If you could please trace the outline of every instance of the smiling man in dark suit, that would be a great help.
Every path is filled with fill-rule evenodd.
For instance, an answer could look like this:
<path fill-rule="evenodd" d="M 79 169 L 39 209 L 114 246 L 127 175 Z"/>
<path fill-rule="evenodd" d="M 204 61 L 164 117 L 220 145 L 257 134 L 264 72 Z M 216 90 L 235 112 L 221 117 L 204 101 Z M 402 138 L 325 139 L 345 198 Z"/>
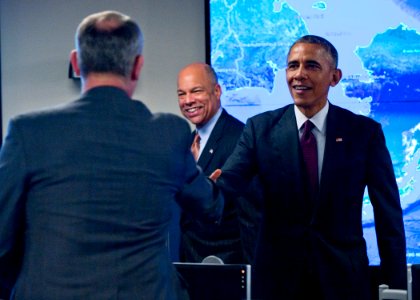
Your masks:
<path fill-rule="evenodd" d="M 117 12 L 107 11 L 88 16 L 79 25 L 76 36 L 76 49 L 71 54 L 71 62 L 76 74 L 81 74 L 82 94 L 80 99 L 57 108 L 19 116 L 10 122 L 8 133 L 0 153 L 0 286 L 14 287 L 13 299 L 158 299 L 167 300 L 178 299 L 178 280 L 168 256 L 167 245 L 168 228 L 171 217 L 171 203 L 176 200 L 184 210 L 198 218 L 211 222 L 218 221 L 223 209 L 223 200 L 212 188 L 213 183 L 198 169 L 189 148 L 190 128 L 185 119 L 169 114 L 152 114 L 142 102 L 131 99 L 143 65 L 143 39 L 139 26 L 127 16 Z"/>
<path fill-rule="evenodd" d="M 214 170 L 222 167 L 226 160 L 232 152 L 243 129 L 244 124 L 229 114 L 222 108 L 220 99 L 222 92 L 215 73 L 211 66 L 204 63 L 193 63 L 184 67 L 178 74 L 178 94 L 179 106 L 182 113 L 196 128 L 194 135 L 198 134 L 200 140 L 195 142 L 198 148 L 192 150 L 196 153 L 197 163 L 206 175 L 210 175 Z M 253 258 L 256 237 L 258 226 L 258 203 L 254 194 L 247 203 L 243 201 L 239 208 L 233 200 L 225 202 L 225 208 L 222 220 L 219 225 L 204 224 L 195 219 L 187 212 L 182 212 L 181 223 L 180 260 L 186 262 L 200 262 L 209 255 L 219 256 L 225 263 L 251 263 Z"/>
<path fill-rule="evenodd" d="M 337 67 L 338 55 L 334 46 L 322 37 L 310 35 L 299 39 L 292 45 L 287 56 L 286 79 L 294 104 L 249 118 L 235 150 L 222 169 L 222 174 L 217 181 L 227 195 L 242 192 L 252 177 L 258 173 L 264 196 L 264 212 L 261 232 L 256 255 L 255 299 L 288 299 L 363 300 L 370 299 L 367 252 L 362 227 L 362 209 L 364 193 L 367 186 L 374 211 L 377 237 L 382 271 L 382 282 L 395 289 L 407 289 L 405 237 L 399 195 L 391 160 L 380 124 L 367 117 L 354 114 L 328 102 L 328 90 L 339 83 L 343 73 Z"/>

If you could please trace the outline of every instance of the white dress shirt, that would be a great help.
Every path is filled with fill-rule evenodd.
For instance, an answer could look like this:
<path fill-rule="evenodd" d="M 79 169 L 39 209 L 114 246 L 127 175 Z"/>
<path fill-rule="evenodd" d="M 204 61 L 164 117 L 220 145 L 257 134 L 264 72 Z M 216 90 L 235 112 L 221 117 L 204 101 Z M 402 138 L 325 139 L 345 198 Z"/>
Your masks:
<path fill-rule="evenodd" d="M 200 148 L 198 158 L 200 157 L 203 150 L 210 136 L 212 131 L 218 120 L 222 112 L 222 108 L 220 107 L 219 109 L 213 117 L 203 126 L 199 128 L 196 128 L 196 130 L 200 136 L 201 140 L 200 141 Z"/>
<path fill-rule="evenodd" d="M 319 181 L 321 178 L 321 174 L 323 162 L 324 153 L 325 149 L 326 133 L 326 118 L 328 113 L 329 107 L 329 102 L 327 101 L 325 106 L 316 114 L 311 118 L 309 120 L 315 125 L 312 131 L 316 139 L 317 143 L 318 165 L 318 175 Z M 299 135 L 299 140 L 303 133 L 303 124 L 309 119 L 300 111 L 295 104 L 294 109 L 296 118 Z"/>

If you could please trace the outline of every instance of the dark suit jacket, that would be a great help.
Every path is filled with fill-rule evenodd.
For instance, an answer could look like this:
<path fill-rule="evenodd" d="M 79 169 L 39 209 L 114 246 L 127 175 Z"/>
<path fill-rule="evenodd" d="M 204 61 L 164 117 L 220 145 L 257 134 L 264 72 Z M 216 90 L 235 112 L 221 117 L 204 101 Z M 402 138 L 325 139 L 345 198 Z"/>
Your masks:
<path fill-rule="evenodd" d="M 3 285 L 14 286 L 16 299 L 176 299 L 175 290 L 178 283 L 169 258 L 166 242 L 169 222 L 171 215 L 170 203 L 177 199 L 181 207 L 192 214 L 210 221 L 217 220 L 223 210 L 223 199 L 213 198 L 212 183 L 198 170 L 189 149 L 190 129 L 186 121 L 171 114 L 152 114 L 141 102 L 132 100 L 121 90 L 111 87 L 100 87 L 88 91 L 81 99 L 59 108 L 18 117 L 11 121 L 8 133 L 0 153 L 0 279 Z"/>
<path fill-rule="evenodd" d="M 263 190 L 265 208 L 256 261 L 256 291 L 262 299 L 293 299 L 297 291 L 302 288 L 300 281 L 303 273 L 311 269 L 318 281 L 326 299 L 369 299 L 368 261 L 362 227 L 362 205 L 364 192 L 367 185 L 374 210 L 379 250 L 384 277 L 382 281 L 395 288 L 406 288 L 405 237 L 398 191 L 391 161 L 380 124 L 366 117 L 355 114 L 330 104 L 327 120 L 326 142 L 319 194 L 316 200 L 314 209 L 310 210 L 304 185 L 305 179 L 298 132 L 292 104 L 283 108 L 258 115 L 248 120 L 243 133 L 234 152 L 224 166 L 222 175 L 217 182 L 227 194 L 243 190 L 249 178 L 258 172 Z"/>
<path fill-rule="evenodd" d="M 222 221 L 219 225 L 207 224 L 197 221 L 187 213 L 183 212 L 181 219 L 181 246 L 180 255 L 181 261 L 194 262 L 201 262 L 206 256 L 215 255 L 219 257 L 226 263 L 246 263 L 249 250 L 255 244 L 255 240 L 248 240 L 249 236 L 255 231 L 253 226 L 255 226 L 252 217 L 255 212 L 251 209 L 252 203 L 246 203 L 238 209 L 234 201 L 226 199 Z M 223 109 L 222 113 L 216 123 L 197 163 L 206 175 L 210 175 L 216 168 L 221 168 L 233 150 L 242 132 L 244 124 L 229 114 Z M 241 239 L 241 228 L 248 231 L 248 235 Z"/>

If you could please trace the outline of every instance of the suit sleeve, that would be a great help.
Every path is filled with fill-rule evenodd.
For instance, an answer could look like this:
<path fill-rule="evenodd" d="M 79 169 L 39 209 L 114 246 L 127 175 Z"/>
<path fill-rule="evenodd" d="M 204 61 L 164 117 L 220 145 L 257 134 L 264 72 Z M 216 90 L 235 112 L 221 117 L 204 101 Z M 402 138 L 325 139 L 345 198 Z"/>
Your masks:
<path fill-rule="evenodd" d="M 249 184 L 257 172 L 256 168 L 255 142 L 255 134 L 252 120 L 248 120 L 235 148 L 233 152 L 222 168 L 222 174 L 218 180 L 216 185 L 220 186 L 224 193 L 228 194 L 231 197 L 242 195 L 247 191 Z"/>
<path fill-rule="evenodd" d="M 22 257 L 24 214 L 25 162 L 22 141 L 19 136 L 17 127 L 13 121 L 9 125 L 9 131 L 0 152 L 0 180 L 1 184 L 0 195 L 0 285 L 1 293 L 5 293 L 13 287 L 20 268 Z"/>
<path fill-rule="evenodd" d="M 189 147 L 186 147 L 184 153 L 185 181 L 180 191 L 177 195 L 177 202 L 184 210 L 204 221 L 217 223 L 221 220 L 224 204 L 224 199 L 218 187 L 213 182 L 213 181 L 206 177 L 200 168 L 196 164 Z M 185 141 L 184 145 L 189 145 L 189 143 Z"/>
<path fill-rule="evenodd" d="M 383 278 L 383 283 L 387 284 L 392 288 L 407 289 L 406 245 L 405 234 L 401 207 L 398 188 L 390 156 L 386 146 L 384 135 L 379 123 L 374 125 L 377 125 L 373 137 L 370 142 L 369 156 L 368 159 L 369 167 L 367 176 L 368 180 L 368 191 L 374 211 L 375 220 L 375 224 L 379 253 L 381 260 L 381 267 Z"/>

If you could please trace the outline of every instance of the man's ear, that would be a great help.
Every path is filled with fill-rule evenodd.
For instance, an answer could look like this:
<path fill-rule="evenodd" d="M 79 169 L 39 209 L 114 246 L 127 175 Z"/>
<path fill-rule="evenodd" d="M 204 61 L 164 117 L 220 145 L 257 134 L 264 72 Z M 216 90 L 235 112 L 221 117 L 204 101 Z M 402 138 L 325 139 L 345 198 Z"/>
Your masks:
<path fill-rule="evenodd" d="M 78 63 L 77 52 L 76 50 L 72 50 L 70 54 L 70 60 L 73 70 L 73 71 L 76 76 L 80 76 L 80 69 Z"/>
<path fill-rule="evenodd" d="M 214 88 L 214 92 L 215 92 L 217 98 L 220 99 L 222 92 L 222 90 L 220 84 L 217 83 Z"/>
<path fill-rule="evenodd" d="M 342 77 L 342 73 L 341 69 L 338 69 L 338 68 L 333 71 L 333 75 L 332 79 L 330 83 L 330 86 L 333 87 L 337 85 L 340 81 Z"/>
<path fill-rule="evenodd" d="M 131 79 L 134 80 L 138 80 L 140 76 L 141 71 L 144 63 L 144 59 L 142 55 L 137 55 L 135 58 L 131 75 Z"/>

